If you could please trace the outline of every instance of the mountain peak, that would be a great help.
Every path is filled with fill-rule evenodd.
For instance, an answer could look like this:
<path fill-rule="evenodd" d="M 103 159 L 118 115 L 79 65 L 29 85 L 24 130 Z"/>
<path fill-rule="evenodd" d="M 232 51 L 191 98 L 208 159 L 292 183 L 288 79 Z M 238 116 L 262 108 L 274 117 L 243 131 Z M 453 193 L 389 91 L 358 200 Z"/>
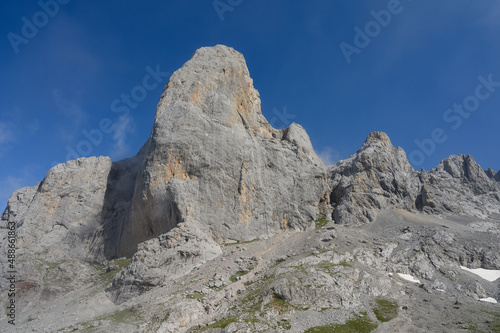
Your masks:
<path fill-rule="evenodd" d="M 338 310 L 358 316 L 361 311 L 372 311 L 381 294 L 394 301 L 394 310 L 410 300 L 402 291 L 397 272 L 410 273 L 425 281 L 426 288 L 413 288 L 414 295 L 420 295 L 414 309 L 429 298 L 430 289 L 445 291 L 464 304 L 467 296 L 475 309 L 478 297 L 499 294 L 493 283 L 481 287 L 476 280 L 458 272 L 459 264 L 500 270 L 500 186 L 498 173 L 483 170 L 471 156 L 453 155 L 431 171 L 418 172 L 410 166 L 403 148 L 393 146 L 386 132 L 370 132 L 361 148 L 350 157 L 327 168 L 316 155 L 306 130 L 295 122 L 283 130 L 273 129 L 261 113 L 259 95 L 253 86 L 243 55 L 231 48 L 220 45 L 199 49 L 181 69 L 173 73 L 160 98 L 151 137 L 135 157 L 113 163 L 108 157 L 83 158 L 53 167 L 40 184 L 14 192 L 0 221 L 0 293 L 6 294 L 12 284 L 9 267 L 14 229 L 18 297 L 15 302 L 20 310 L 20 330 L 67 331 L 99 321 L 99 331 L 116 331 L 115 314 L 137 308 L 120 331 L 157 332 L 182 332 L 201 327 L 219 327 L 216 309 L 226 309 L 222 318 L 243 318 L 228 325 L 231 331 L 276 331 L 278 322 L 302 333 L 322 314 L 335 317 Z M 0 309 L 0 332 L 4 329 L 9 308 Z M 69 307 L 83 316 L 60 316 L 61 309 Z M 278 300 L 286 312 L 265 310 L 274 308 Z M 408 310 L 395 326 L 410 318 L 413 312 Z M 453 216 L 447 222 L 432 215 Z M 114 302 L 127 304 L 115 307 L 104 295 Z M 46 311 L 48 303 L 55 311 Z M 369 226 L 352 229 L 368 222 Z M 348 226 L 338 227 L 331 222 Z M 44 316 L 30 315 L 44 312 Z"/>
<path fill-rule="evenodd" d="M 176 128 L 182 127 L 197 130 L 205 128 L 214 122 L 229 128 L 243 127 L 253 135 L 257 133 L 268 138 L 272 137 L 272 128 L 262 114 L 260 96 L 258 92 L 254 87 L 243 55 L 232 48 L 220 45 L 205 47 L 197 50 L 189 61 L 184 64 L 182 68 L 173 73 L 162 94 L 159 101 L 153 131 L 153 141 L 162 140 L 172 132 L 174 124 Z M 192 126 L 197 123 L 200 127 L 196 128 Z"/>
<path fill-rule="evenodd" d="M 387 145 L 392 145 L 391 141 L 389 137 L 385 132 L 377 131 L 372 131 L 367 137 L 364 143 L 364 145 L 378 144 Z"/>
<path fill-rule="evenodd" d="M 228 239 L 247 240 L 272 234 L 283 228 L 305 229 L 306 221 L 318 215 L 320 198 L 317 194 L 326 191 L 326 181 L 322 181 L 324 169 L 321 162 L 314 152 L 308 135 L 301 126 L 294 124 L 283 130 L 274 130 L 261 113 L 259 93 L 254 87 L 243 55 L 229 47 L 218 45 L 199 49 L 180 69 L 173 73 L 160 99 L 158 106 L 150 144 L 146 155 L 144 169 L 138 176 L 130 210 L 129 222 L 123 229 L 119 255 L 132 255 L 136 250 L 136 244 L 167 232 L 188 218 L 199 223 L 218 241 L 224 241 Z M 288 190 L 264 186 L 273 182 L 287 185 Z M 280 196 L 290 198 L 274 203 L 268 199 Z M 296 194 L 296 186 L 302 188 L 300 195 Z M 289 170 L 301 170 L 296 176 Z M 301 197 L 298 201 L 292 198 Z M 298 202 L 291 205 L 287 202 Z"/>

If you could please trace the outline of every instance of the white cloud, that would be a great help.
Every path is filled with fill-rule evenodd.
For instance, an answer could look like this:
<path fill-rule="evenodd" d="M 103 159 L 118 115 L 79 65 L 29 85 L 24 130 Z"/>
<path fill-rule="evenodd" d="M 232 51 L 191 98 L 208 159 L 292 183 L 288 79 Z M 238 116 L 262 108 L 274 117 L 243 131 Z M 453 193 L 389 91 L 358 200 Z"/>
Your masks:
<path fill-rule="evenodd" d="M 133 118 L 128 115 L 121 115 L 118 119 L 113 126 L 113 151 L 110 156 L 114 159 L 118 159 L 126 156 L 129 152 L 129 148 L 127 143 L 127 139 L 128 135 L 133 129 Z"/>
<path fill-rule="evenodd" d="M 72 99 L 66 99 L 62 91 L 57 88 L 53 90 L 53 95 L 54 101 L 56 105 L 59 109 L 66 117 L 70 118 L 72 123 L 77 126 L 78 126 L 82 123 L 87 120 L 88 114 L 84 112 L 81 106 L 80 101 L 80 97 Z"/>
<path fill-rule="evenodd" d="M 340 154 L 340 153 L 331 147 L 327 146 L 321 150 L 317 152 L 318 157 L 328 166 L 328 165 L 332 165 L 334 164 L 341 159 Z"/>
<path fill-rule="evenodd" d="M 13 193 L 15 191 L 25 186 L 26 182 L 25 178 L 19 177 L 9 176 L 4 179 L 0 181 L 0 212 L 4 209 L 8 200 Z"/>
<path fill-rule="evenodd" d="M 14 134 L 12 130 L 11 131 L 12 126 L 10 124 L 6 123 L 0 122 L 0 144 L 5 144 L 5 143 L 14 141 Z"/>
<path fill-rule="evenodd" d="M 2 158 L 8 151 L 11 147 L 11 143 L 15 141 L 15 137 L 12 124 L 3 122 L 0 122 L 0 158 Z"/>

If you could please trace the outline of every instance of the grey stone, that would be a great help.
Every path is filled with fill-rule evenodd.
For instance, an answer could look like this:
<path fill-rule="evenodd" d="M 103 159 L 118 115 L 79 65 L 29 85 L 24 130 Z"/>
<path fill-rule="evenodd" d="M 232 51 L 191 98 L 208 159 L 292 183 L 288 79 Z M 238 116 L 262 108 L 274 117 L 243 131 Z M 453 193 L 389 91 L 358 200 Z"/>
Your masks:
<path fill-rule="evenodd" d="M 331 191 L 331 202 L 334 208 L 333 217 L 336 223 L 358 225 L 373 221 L 379 212 L 387 208 L 397 208 L 412 212 L 418 210 L 430 214 L 443 214 L 466 215 L 485 218 L 500 214 L 500 185 L 478 165 L 471 156 L 454 155 L 442 161 L 439 166 L 429 171 L 418 172 L 411 167 L 403 150 L 392 145 L 387 135 L 381 132 L 373 132 L 367 138 L 361 149 L 352 156 L 328 168 Z"/>
<path fill-rule="evenodd" d="M 420 174 L 422 188 L 416 204 L 419 209 L 430 214 L 446 214 L 469 215 L 483 218 L 491 215 L 500 213 L 500 188 L 498 184 L 486 174 L 470 155 L 453 155 L 441 162 L 440 165 L 428 172 L 425 171 Z"/>
<path fill-rule="evenodd" d="M 416 210 L 415 202 L 419 187 L 417 173 L 410 165 L 402 148 L 393 146 L 387 135 L 381 132 L 373 132 L 368 136 L 363 145 L 354 155 L 328 168 L 329 177 L 331 184 L 331 201 L 335 208 L 333 215 L 335 223 L 357 225 L 367 223 L 374 220 L 378 212 L 388 207 L 394 207 L 412 211 Z"/>
<path fill-rule="evenodd" d="M 197 218 L 211 236 L 219 242 L 230 240 L 246 241 L 256 238 L 266 238 L 284 229 L 305 230 L 307 221 L 319 215 L 322 209 L 328 209 L 326 172 L 323 164 L 314 152 L 307 133 L 300 125 L 294 124 L 283 130 L 274 130 L 261 114 L 259 93 L 255 90 L 243 56 L 231 48 L 219 46 L 199 49 L 186 64 L 172 75 L 159 101 L 151 138 L 146 146 L 143 166 L 136 181 L 129 221 L 123 225 L 119 255 L 130 255 L 135 252 L 137 244 L 157 235 L 165 233 L 190 216 Z"/>
<path fill-rule="evenodd" d="M 205 233 L 201 231 L 197 222 L 189 220 L 178 224 L 176 228 L 165 234 L 147 241 L 140 244 L 139 248 L 132 258 L 131 264 L 113 279 L 113 286 L 107 291 L 114 302 L 121 303 L 155 286 L 164 284 L 166 280 L 172 281 L 180 278 L 191 271 L 195 267 L 200 265 L 218 256 L 222 253 L 220 246 Z M 220 284 L 214 283 L 215 288 Z"/>

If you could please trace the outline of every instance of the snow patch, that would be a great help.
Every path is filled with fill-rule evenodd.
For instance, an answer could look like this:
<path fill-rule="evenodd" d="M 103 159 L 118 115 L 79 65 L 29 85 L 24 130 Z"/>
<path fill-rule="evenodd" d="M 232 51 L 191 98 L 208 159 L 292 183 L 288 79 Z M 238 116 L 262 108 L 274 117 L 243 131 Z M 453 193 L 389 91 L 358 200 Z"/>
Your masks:
<path fill-rule="evenodd" d="M 480 301 L 496 304 L 498 303 L 497 300 L 491 297 L 486 297 L 488 298 L 483 298 L 479 299 Z"/>
<path fill-rule="evenodd" d="M 464 270 L 468 271 L 479 276 L 488 281 L 492 282 L 500 278 L 500 270 L 489 270 L 480 268 L 474 269 L 470 269 L 466 267 L 462 266 L 459 267 L 463 270 Z"/>
<path fill-rule="evenodd" d="M 401 273 L 397 273 L 401 278 L 410 282 L 412 282 L 420 284 L 420 281 L 414 277 L 410 275 Z"/>

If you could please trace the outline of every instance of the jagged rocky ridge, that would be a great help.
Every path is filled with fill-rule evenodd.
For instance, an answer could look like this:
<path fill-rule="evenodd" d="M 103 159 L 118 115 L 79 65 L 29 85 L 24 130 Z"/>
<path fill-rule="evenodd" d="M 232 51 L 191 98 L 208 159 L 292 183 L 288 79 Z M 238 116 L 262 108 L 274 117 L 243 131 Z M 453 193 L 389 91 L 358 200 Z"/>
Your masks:
<path fill-rule="evenodd" d="M 390 221 L 400 219 L 403 213 L 394 218 L 388 210 L 443 217 L 453 216 L 476 221 L 476 230 L 497 230 L 500 217 L 500 173 L 481 169 L 471 156 L 451 156 L 433 170 L 418 172 L 411 167 L 402 148 L 395 148 L 385 133 L 373 132 L 353 156 L 327 168 L 317 156 L 307 134 L 300 125 L 294 124 L 283 130 L 273 129 L 261 114 L 259 93 L 255 90 L 242 55 L 231 48 L 219 46 L 199 49 L 186 64 L 172 75 L 160 98 L 151 137 L 135 157 L 115 163 L 106 157 L 83 158 L 53 167 L 40 184 L 14 192 L 2 217 L 2 229 L 9 222 L 17 222 L 20 283 L 25 303 L 50 300 L 93 282 L 92 265 L 108 265 L 108 271 L 115 272 L 109 263 L 120 257 L 130 257 L 132 263 L 115 275 L 112 286 L 107 286 L 107 297 L 116 303 L 132 302 L 150 289 L 167 285 L 220 256 L 224 256 L 223 244 L 271 238 L 294 231 L 314 232 L 316 219 L 324 216 L 325 222 L 357 228 L 368 225 L 388 216 Z M 424 260 L 407 248 L 393 254 L 398 245 L 389 243 L 382 246 L 382 259 L 371 258 L 368 252 L 346 252 L 341 258 L 324 254 L 326 261 L 336 265 L 355 256 L 384 271 L 400 270 L 430 279 L 452 267 L 452 263 L 500 270 L 498 242 L 489 246 L 452 246 L 450 240 L 467 239 L 467 234 L 441 234 L 422 230 L 415 233 L 407 232 L 405 238 L 432 258 Z M 323 306 L 350 308 L 363 303 L 361 296 L 346 296 L 354 282 L 343 272 L 345 288 L 334 292 L 337 302 L 325 299 Z M 289 282 L 277 280 L 269 290 L 271 294 L 288 302 L 304 304 L 313 301 L 298 297 L 304 291 L 282 288 Z M 390 294 L 390 283 L 384 280 L 380 285 L 364 291 L 368 295 Z M 367 286 L 379 273 L 368 274 L 356 266 L 358 281 Z M 57 278 L 67 282 L 54 284 L 46 263 L 64 263 L 57 266 Z M 338 284 L 341 280 L 325 277 L 320 284 Z M 320 238 L 333 240 L 337 237 L 332 230 Z M 323 261 L 307 259 L 303 264 L 316 265 Z M 7 271 L 3 255 L 1 265 L 2 277 Z M 7 288 L 4 277 L 0 283 L 2 290 Z M 6 251 L 5 238 L 2 242 L 2 251 Z"/>

